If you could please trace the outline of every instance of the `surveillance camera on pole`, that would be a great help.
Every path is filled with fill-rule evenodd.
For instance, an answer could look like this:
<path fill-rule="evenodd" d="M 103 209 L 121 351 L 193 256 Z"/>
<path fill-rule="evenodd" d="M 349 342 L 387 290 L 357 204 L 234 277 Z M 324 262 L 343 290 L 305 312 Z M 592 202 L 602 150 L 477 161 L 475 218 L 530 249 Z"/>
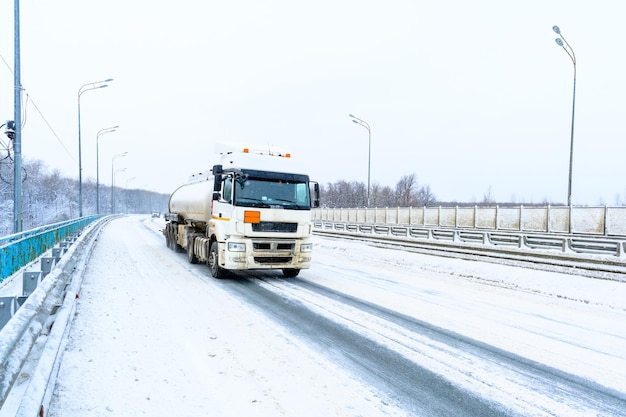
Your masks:
<path fill-rule="evenodd" d="M 15 122 L 11 120 L 8 120 L 6 123 L 5 134 L 10 138 L 8 139 L 13 140 L 15 135 Z"/>

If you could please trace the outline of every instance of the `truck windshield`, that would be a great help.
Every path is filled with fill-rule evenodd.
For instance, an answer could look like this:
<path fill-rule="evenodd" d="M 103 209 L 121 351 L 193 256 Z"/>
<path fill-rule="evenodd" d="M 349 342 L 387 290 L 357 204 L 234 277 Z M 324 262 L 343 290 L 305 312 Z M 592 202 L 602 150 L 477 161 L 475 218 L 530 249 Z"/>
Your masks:
<path fill-rule="evenodd" d="M 269 207 L 289 209 L 306 210 L 310 210 L 310 198 L 308 186 L 307 182 L 248 178 L 245 181 L 234 181 L 234 205 L 239 206 L 262 207 Z"/>

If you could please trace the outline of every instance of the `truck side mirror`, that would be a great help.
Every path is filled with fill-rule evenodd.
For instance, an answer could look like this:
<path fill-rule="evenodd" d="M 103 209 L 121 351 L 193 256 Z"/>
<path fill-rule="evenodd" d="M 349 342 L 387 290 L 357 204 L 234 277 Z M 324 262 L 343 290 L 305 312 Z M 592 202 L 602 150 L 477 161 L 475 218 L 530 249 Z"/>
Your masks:
<path fill-rule="evenodd" d="M 218 192 L 214 192 L 212 196 L 212 200 L 217 201 L 221 200 L 220 199 L 220 193 Z"/>
<path fill-rule="evenodd" d="M 309 187 L 311 206 L 313 208 L 318 208 L 320 205 L 320 192 L 319 183 L 315 182 L 311 182 L 309 183 Z"/>
<path fill-rule="evenodd" d="M 214 179 L 213 191 L 217 192 L 221 191 L 222 175 L 219 174 L 215 174 Z"/>

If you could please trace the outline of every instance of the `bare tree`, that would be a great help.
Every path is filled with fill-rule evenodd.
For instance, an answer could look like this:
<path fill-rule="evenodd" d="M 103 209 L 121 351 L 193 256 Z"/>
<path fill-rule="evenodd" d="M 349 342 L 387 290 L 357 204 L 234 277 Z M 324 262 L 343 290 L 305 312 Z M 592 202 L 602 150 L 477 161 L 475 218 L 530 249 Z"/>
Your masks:
<path fill-rule="evenodd" d="M 395 192 L 392 188 L 388 186 L 384 186 L 381 190 L 380 199 L 380 207 L 388 207 L 397 206 L 397 197 Z"/>
<path fill-rule="evenodd" d="M 424 186 L 420 187 L 417 193 L 417 205 L 422 206 L 426 206 L 435 205 L 437 201 L 436 196 L 432 192 L 429 185 Z"/>
<path fill-rule="evenodd" d="M 76 179 L 62 177 L 58 170 L 49 172 L 48 167 L 41 161 L 31 161 L 25 160 L 23 164 L 22 213 L 23 229 L 27 230 L 40 226 L 71 219 L 77 216 L 78 185 Z M 11 233 L 13 220 L 13 193 L 12 174 L 13 166 L 8 159 L 0 163 L 0 237 Z M 169 195 L 142 190 L 124 190 L 128 197 L 123 200 L 121 210 L 130 213 L 148 213 L 155 209 L 166 211 Z M 85 200 L 86 214 L 95 214 L 96 197 L 95 192 L 95 183 L 88 179 L 85 183 Z"/>
<path fill-rule="evenodd" d="M 326 207 L 362 207 L 366 206 L 367 200 L 367 189 L 365 184 L 358 182 L 349 182 L 341 180 L 335 183 L 328 183 L 325 187 L 321 186 L 322 205 Z"/>
<path fill-rule="evenodd" d="M 483 197 L 482 203 L 485 204 L 491 204 L 495 203 L 495 200 L 493 196 L 492 197 L 491 185 Z"/>
<path fill-rule="evenodd" d="M 400 180 L 397 182 L 396 186 L 397 206 L 408 207 L 416 204 L 416 197 L 417 182 L 416 175 L 415 173 L 408 175 L 402 176 Z"/>
<path fill-rule="evenodd" d="M 370 207 L 383 207 L 406 206 L 428 205 L 435 204 L 436 198 L 429 186 L 425 186 L 419 187 L 416 174 L 412 174 L 403 176 L 396 185 L 395 189 L 388 186 L 382 186 L 376 182 L 371 185 L 370 192 Z M 365 207 L 367 204 L 367 189 L 364 183 L 358 182 L 354 182 L 338 181 L 321 187 L 321 198 L 323 207 Z"/>
<path fill-rule="evenodd" d="M 396 193 L 391 187 L 387 186 L 382 186 L 375 182 L 372 188 L 370 202 L 370 207 L 387 207 L 396 206 L 397 202 Z"/>

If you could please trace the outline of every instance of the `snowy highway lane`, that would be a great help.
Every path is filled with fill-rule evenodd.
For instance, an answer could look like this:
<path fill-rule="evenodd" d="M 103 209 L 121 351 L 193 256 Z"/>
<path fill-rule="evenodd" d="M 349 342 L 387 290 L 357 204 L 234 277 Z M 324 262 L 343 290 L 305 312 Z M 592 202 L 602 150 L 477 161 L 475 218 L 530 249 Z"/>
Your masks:
<path fill-rule="evenodd" d="M 205 265 L 189 265 L 185 254 L 171 252 L 158 232 L 163 220 L 134 216 L 113 220 L 101 233 L 85 275 L 69 340 L 63 357 L 48 416 L 164 415 L 253 416 L 491 416 L 510 415 L 537 416 L 626 416 L 626 285 L 622 283 L 374 248 L 358 243 L 315 238 L 314 266 L 294 279 L 284 279 L 280 273 L 237 274 L 224 280 L 214 280 Z"/>

